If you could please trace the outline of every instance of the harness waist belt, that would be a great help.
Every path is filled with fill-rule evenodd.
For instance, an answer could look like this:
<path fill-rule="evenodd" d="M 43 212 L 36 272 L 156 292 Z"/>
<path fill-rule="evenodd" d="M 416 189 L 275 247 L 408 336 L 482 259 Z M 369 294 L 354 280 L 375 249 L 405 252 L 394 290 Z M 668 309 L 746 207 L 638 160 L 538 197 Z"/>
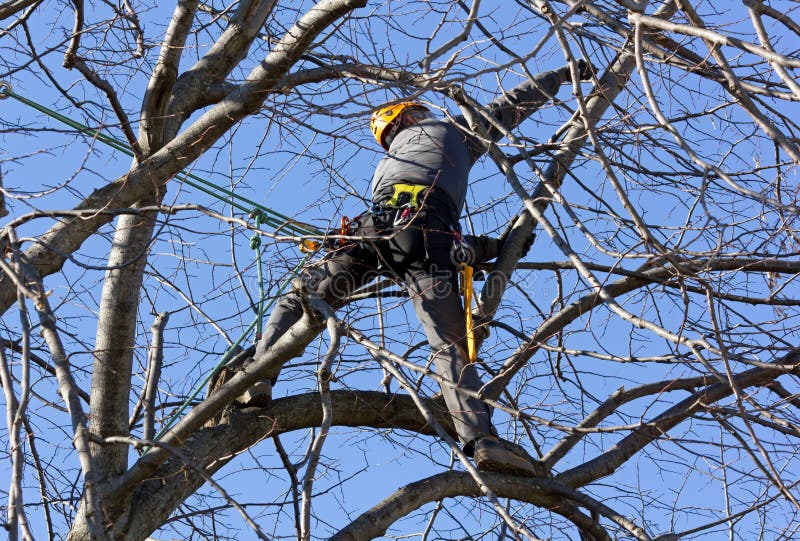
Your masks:
<path fill-rule="evenodd" d="M 440 212 L 457 220 L 458 212 L 454 203 L 448 194 L 440 188 L 431 185 L 408 183 L 396 183 L 382 189 L 379 193 L 374 194 L 374 203 L 379 207 L 388 210 L 406 208 L 416 211 L 423 207 Z"/>
<path fill-rule="evenodd" d="M 425 196 L 430 186 L 417 184 L 412 184 L 401 183 L 392 185 L 392 195 L 382 204 L 388 208 L 392 208 L 409 207 L 415 210 L 421 206 Z"/>

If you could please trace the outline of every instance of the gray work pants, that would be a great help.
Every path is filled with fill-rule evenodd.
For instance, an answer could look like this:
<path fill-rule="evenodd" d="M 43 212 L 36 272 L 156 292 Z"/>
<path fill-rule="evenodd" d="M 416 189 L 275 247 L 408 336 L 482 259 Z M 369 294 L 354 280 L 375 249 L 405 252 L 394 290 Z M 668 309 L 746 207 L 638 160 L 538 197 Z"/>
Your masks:
<path fill-rule="evenodd" d="M 449 227 L 454 221 L 437 209 L 431 208 L 409 217 L 410 222 L 394 225 L 396 211 L 391 211 L 382 219 L 368 214 L 363 217 L 356 233 L 378 239 L 360 242 L 327 254 L 322 260 L 305 268 L 302 277 L 308 290 L 318 294 L 335 309 L 343 305 L 342 299 L 377 275 L 391 275 L 405 282 L 417 316 L 425 330 L 437 373 L 460 388 L 475 391 L 480 390 L 481 382 L 474 365 L 467 362 L 465 335 L 464 310 L 458 288 L 457 270 L 450 259 L 450 249 L 455 237 Z M 493 434 L 490 409 L 480 400 L 465 395 L 449 385 L 441 385 L 443 397 L 452 416 L 456 430 L 462 443 L 468 444 L 478 438 Z M 256 359 L 264 352 L 302 316 L 302 306 L 297 294 L 292 292 L 281 297 L 270 316 L 256 350 Z M 467 445 L 466 451 L 471 453 L 471 445 Z"/>

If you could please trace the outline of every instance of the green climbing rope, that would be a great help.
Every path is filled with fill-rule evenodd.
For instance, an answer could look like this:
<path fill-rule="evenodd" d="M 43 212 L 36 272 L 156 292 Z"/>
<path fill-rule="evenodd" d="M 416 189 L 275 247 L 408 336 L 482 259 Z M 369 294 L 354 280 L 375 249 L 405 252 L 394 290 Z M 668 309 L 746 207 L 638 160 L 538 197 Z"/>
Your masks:
<path fill-rule="evenodd" d="M 263 271 L 261 252 L 261 237 L 257 231 L 250 240 L 250 246 L 255 251 L 258 280 L 259 299 L 255 309 L 256 315 L 254 320 L 236 341 L 228 348 L 214 367 L 201 379 L 181 406 L 167 419 L 154 439 L 157 441 L 163 437 L 209 382 L 230 359 L 255 328 L 256 332 L 256 341 L 260 339 L 263 328 L 263 316 L 308 261 L 313 254 L 309 253 L 289 272 L 270 301 L 265 304 L 266 292 L 264 288 Z M 256 230 L 260 230 L 261 225 L 267 225 L 281 231 L 300 236 L 309 235 L 322 235 L 321 231 L 311 225 L 300 222 L 193 174 L 183 171 L 181 180 L 186 184 L 249 214 L 254 221 Z M 11 85 L 4 81 L 0 81 L 0 99 L 12 98 L 72 128 L 76 131 L 103 143 L 124 154 L 133 157 L 133 152 L 122 142 L 59 113 L 13 92 Z"/>
<path fill-rule="evenodd" d="M 296 220 L 234 192 L 191 173 L 182 171 L 180 180 L 187 185 L 199 190 L 228 204 L 235 208 L 247 213 L 257 209 L 262 213 L 261 223 L 272 227 L 279 231 L 284 231 L 289 234 L 300 236 L 309 235 L 322 235 L 321 231 L 313 226 Z M 76 131 L 103 143 L 108 146 L 128 156 L 133 157 L 133 152 L 122 142 L 103 133 L 98 129 L 93 129 L 66 116 L 14 92 L 10 84 L 4 81 L 0 81 L 0 99 L 12 98 L 72 128 Z"/>
<path fill-rule="evenodd" d="M 262 323 L 263 317 L 263 307 L 265 298 L 265 294 L 263 278 L 263 267 L 261 253 L 261 236 L 257 233 L 251 237 L 250 246 L 254 250 L 257 270 L 257 274 L 259 298 L 256 308 L 257 319 L 255 339 L 257 343 L 261 338 L 263 327 Z M 262 217 L 262 213 L 258 211 L 254 211 L 251 215 L 255 221 L 255 228 L 260 229 Z"/>
<path fill-rule="evenodd" d="M 154 441 L 159 441 L 161 437 L 168 432 L 175 422 L 191 404 L 197 396 L 208 384 L 212 379 L 230 359 L 256 326 L 260 324 L 266 311 L 270 309 L 276 300 L 284 291 L 301 269 L 308 261 L 312 254 L 307 254 L 287 275 L 288 277 L 282 282 L 277 291 L 277 294 L 271 298 L 269 302 L 264 305 L 264 297 L 262 297 L 258 314 L 254 320 L 234 343 L 228 348 L 214 367 L 196 385 L 190 394 L 177 410 L 166 420 L 161 429 L 154 438 Z"/>

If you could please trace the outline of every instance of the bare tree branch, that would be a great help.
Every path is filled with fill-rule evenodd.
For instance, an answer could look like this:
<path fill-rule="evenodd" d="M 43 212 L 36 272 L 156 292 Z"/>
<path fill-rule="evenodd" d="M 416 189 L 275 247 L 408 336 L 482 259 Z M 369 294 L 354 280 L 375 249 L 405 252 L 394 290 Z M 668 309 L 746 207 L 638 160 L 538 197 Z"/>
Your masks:
<path fill-rule="evenodd" d="M 40 0 L 12 0 L 0 4 L 0 20 L 3 20 L 13 15 L 18 12 L 23 10 L 32 5 L 37 3 Z"/>

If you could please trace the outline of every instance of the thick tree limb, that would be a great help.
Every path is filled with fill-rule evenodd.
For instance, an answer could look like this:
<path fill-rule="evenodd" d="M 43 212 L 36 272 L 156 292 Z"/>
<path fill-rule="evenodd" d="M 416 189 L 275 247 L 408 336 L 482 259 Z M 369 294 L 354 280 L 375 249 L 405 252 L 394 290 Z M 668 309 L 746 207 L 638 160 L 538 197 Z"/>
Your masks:
<path fill-rule="evenodd" d="M 162 148 L 167 139 L 165 131 L 166 114 L 169 101 L 173 94 L 173 88 L 178 75 L 178 67 L 199 1 L 195 0 L 179 0 L 176 4 L 169 26 L 162 41 L 159 57 L 153 70 L 141 105 L 139 143 L 147 155 Z"/>
<path fill-rule="evenodd" d="M 322 421 L 322 407 L 319 393 L 310 393 L 275 400 L 264 408 L 235 409 L 221 424 L 193 432 L 179 446 L 211 475 L 239 454 L 259 441 L 292 431 L 319 426 Z M 181 460 L 169 455 L 167 460 L 139 483 L 132 487 L 136 508 L 131 510 L 125 524 L 120 526 L 119 535 L 132 541 L 142 540 L 162 524 L 181 503 L 204 483 L 204 478 L 187 469 Z M 388 428 L 412 431 L 427 435 L 436 435 L 407 395 L 388 395 L 382 392 L 362 391 L 335 391 L 331 392 L 333 418 L 331 422 L 333 426 Z M 427 407 L 452 437 L 456 434 L 453 424 L 443 400 L 424 399 Z M 163 483 L 162 479 L 170 479 L 180 475 L 181 483 Z"/>
<path fill-rule="evenodd" d="M 224 83 L 226 78 L 240 63 L 245 57 L 256 36 L 262 31 L 265 22 L 275 7 L 277 0 L 246 0 L 239 3 L 225 30 L 198 62 L 175 80 L 163 122 L 165 141 L 172 137 L 187 118 L 205 102 L 205 95 L 209 87 Z M 341 4 L 350 3 L 341 0 L 321 2 L 307 14 L 310 23 L 316 22 L 309 16 L 315 9 L 342 9 Z M 285 43 L 295 31 L 299 34 L 308 30 L 301 21 L 294 29 L 290 30 L 280 43 Z M 289 44 L 288 49 L 300 49 L 300 54 L 305 53 L 310 41 Z M 347 7 L 344 11 L 365 5 L 366 1 L 359 5 Z M 335 19 L 326 19 L 325 26 Z M 290 62 L 297 62 L 299 55 Z"/>
<path fill-rule="evenodd" d="M 451 497 L 477 497 L 481 495 L 481 490 L 468 473 L 451 471 L 440 474 L 406 485 L 368 511 L 358 517 L 328 540 L 331 541 L 362 541 L 383 536 L 391 524 L 427 503 Z M 549 479 L 533 479 L 494 473 L 483 473 L 485 480 L 500 497 L 511 498 L 549 509 L 566 517 L 582 530 L 590 533 L 598 539 L 609 539 L 608 534 L 593 520 L 577 511 L 573 502 L 600 512 L 626 529 L 638 539 L 643 540 L 651 539 L 643 530 L 603 504 Z"/>
<path fill-rule="evenodd" d="M 40 0 L 12 0 L 1 4 L 0 5 L 0 20 L 3 20 L 28 7 L 38 2 Z"/>
<path fill-rule="evenodd" d="M 272 91 L 319 33 L 334 21 L 351 11 L 366 4 L 366 0 L 322 0 L 298 21 L 276 45 L 263 61 L 249 74 L 243 84 L 166 145 L 132 169 L 129 173 L 93 193 L 77 206 L 77 210 L 112 207 L 126 207 L 154 192 L 176 174 L 192 163 L 243 118 L 257 111 Z M 38 243 L 26 251 L 25 255 L 40 276 L 45 277 L 61 269 L 68 254 L 72 253 L 90 236 L 111 219 L 103 214 L 95 218 L 66 220 L 55 225 L 39 239 Z M 0 313 L 4 313 L 13 302 L 16 294 L 13 287 L 6 279 L 0 282 Z"/>
<path fill-rule="evenodd" d="M 142 284 L 149 246 L 155 226 L 156 214 L 150 213 L 142 216 L 128 215 L 120 216 L 108 261 L 109 270 L 105 274 L 98 317 L 90 393 L 92 409 L 89 426 L 91 433 L 101 440 L 112 436 L 125 437 L 129 435 L 129 407 L 134 347 L 137 334 L 137 317 Z M 127 469 L 129 449 L 125 443 L 102 443 L 91 445 L 97 471 L 103 480 L 123 474 Z"/>

